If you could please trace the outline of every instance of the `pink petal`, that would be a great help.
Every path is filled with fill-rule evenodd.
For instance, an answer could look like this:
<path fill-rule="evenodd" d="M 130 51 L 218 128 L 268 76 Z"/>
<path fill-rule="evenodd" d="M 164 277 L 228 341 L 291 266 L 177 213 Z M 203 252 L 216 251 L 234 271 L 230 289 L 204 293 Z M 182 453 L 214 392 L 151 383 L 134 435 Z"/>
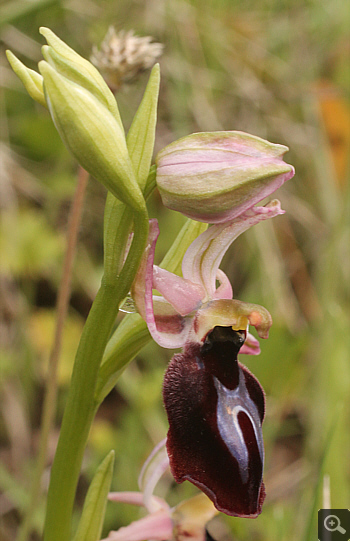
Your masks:
<path fill-rule="evenodd" d="M 239 352 L 241 354 L 259 355 L 260 353 L 260 345 L 258 340 L 252 335 L 248 332 L 244 343 Z"/>
<path fill-rule="evenodd" d="M 231 284 L 227 276 L 222 270 L 218 269 L 217 271 L 216 280 L 220 281 L 220 285 L 219 286 L 216 290 L 213 296 L 214 299 L 232 299 L 233 296 L 233 292 Z"/>
<path fill-rule="evenodd" d="M 104 541 L 146 541 L 150 539 L 157 541 L 172 540 L 173 524 L 170 516 L 170 512 L 160 510 L 139 520 L 134 522 L 127 526 L 123 527 L 116 531 L 111 531 L 108 537 Z"/>
<path fill-rule="evenodd" d="M 199 307 L 204 296 L 205 296 L 205 292 L 202 286 L 191 282 L 155 265 L 153 268 L 153 287 L 159 291 L 163 296 L 175 309 L 179 314 L 183 316 L 188 314 Z"/>
<path fill-rule="evenodd" d="M 202 284 L 205 288 L 209 299 L 214 298 L 216 287 L 216 279 L 218 269 L 224 255 L 231 244 L 240 234 L 259 222 L 276 216 L 284 213 L 278 200 L 274 200 L 264 207 L 252 207 L 229 223 L 213 225 L 198 237 L 190 246 L 186 252 L 183 260 L 182 269 L 184 278 L 198 284 Z"/>
<path fill-rule="evenodd" d="M 181 316 L 164 297 L 156 295 L 152 295 L 153 308 L 154 318 L 156 322 L 157 331 L 164 336 L 169 334 L 170 341 L 173 342 L 175 336 L 180 333 L 183 333 L 179 340 L 175 339 L 177 343 L 181 344 L 186 337 L 191 323 L 191 318 L 186 318 Z M 181 345 L 171 345 L 167 346 L 165 345 L 162 347 L 181 347 Z"/>

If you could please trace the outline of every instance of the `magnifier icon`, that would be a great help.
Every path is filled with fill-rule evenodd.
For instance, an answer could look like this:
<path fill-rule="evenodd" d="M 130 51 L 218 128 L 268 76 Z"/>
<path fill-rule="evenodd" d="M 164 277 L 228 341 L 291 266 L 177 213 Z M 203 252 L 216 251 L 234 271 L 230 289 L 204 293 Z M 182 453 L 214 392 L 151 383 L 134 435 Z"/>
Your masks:
<path fill-rule="evenodd" d="M 341 526 L 340 519 L 335 515 L 328 515 L 324 520 L 324 525 L 327 530 L 331 532 L 338 531 L 342 534 L 346 534 L 346 530 L 342 527 Z"/>

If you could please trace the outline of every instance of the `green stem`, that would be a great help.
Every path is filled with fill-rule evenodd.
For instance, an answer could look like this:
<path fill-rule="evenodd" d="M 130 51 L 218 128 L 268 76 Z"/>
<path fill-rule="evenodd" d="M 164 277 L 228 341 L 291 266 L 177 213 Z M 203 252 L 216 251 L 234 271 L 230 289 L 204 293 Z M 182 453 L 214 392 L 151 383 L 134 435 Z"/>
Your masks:
<path fill-rule="evenodd" d="M 51 472 L 51 478 L 47 503 L 47 509 L 44 536 L 44 541 L 66 541 L 70 540 L 71 521 L 76 489 L 85 448 L 90 428 L 98 405 L 94 398 L 96 383 L 101 360 L 108 340 L 113 327 L 120 303 L 127 295 L 136 272 L 147 241 L 148 231 L 148 217 L 146 209 L 141 213 L 134 215 L 134 238 L 128 255 L 119 277 L 115 279 L 114 283 L 107 283 L 103 277 L 102 283 L 91 309 L 83 331 L 77 353 L 72 376 L 71 386 L 66 405 L 57 449 Z"/>
<path fill-rule="evenodd" d="M 119 325 L 109 341 L 104 354 L 102 363 L 99 370 L 95 393 L 96 402 L 100 404 L 116 384 L 121 374 L 129 363 L 151 339 L 151 337 L 146 324 L 139 314 L 135 313 L 131 313 L 126 316 Z"/>
<path fill-rule="evenodd" d="M 77 186 L 70 213 L 67 238 L 67 244 L 63 268 L 62 278 L 58 294 L 57 305 L 57 317 L 54 340 L 51 351 L 49 361 L 49 365 L 43 409 L 41 427 L 39 451 L 35 466 L 30 492 L 29 504 L 26 510 L 25 516 L 17 537 L 17 541 L 26 541 L 32 529 L 34 513 L 36 509 L 41 490 L 41 482 L 46 463 L 48 442 L 51 429 L 56 410 L 57 384 L 57 373 L 62 340 L 64 323 L 68 309 L 71 286 L 70 288 L 74 256 L 76 247 L 85 191 L 89 175 L 82 167 L 79 170 Z"/>

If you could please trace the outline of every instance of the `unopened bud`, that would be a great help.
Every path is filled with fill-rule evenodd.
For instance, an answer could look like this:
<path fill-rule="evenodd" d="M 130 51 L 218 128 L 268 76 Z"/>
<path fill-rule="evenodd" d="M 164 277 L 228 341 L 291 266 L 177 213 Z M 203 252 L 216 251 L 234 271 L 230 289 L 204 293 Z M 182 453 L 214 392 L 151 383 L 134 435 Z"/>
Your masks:
<path fill-rule="evenodd" d="M 40 32 L 45 38 L 48 44 L 42 47 L 42 54 L 46 61 L 59 73 L 71 81 L 76 83 L 89 91 L 109 109 L 116 118 L 122 128 L 122 125 L 117 104 L 115 98 L 101 75 L 95 67 L 87 60 L 82 57 L 59 38 L 48 28 L 41 27 Z"/>
<path fill-rule="evenodd" d="M 277 190 L 283 183 L 294 175 L 294 168 L 283 161 L 283 154 L 289 149 L 282 145 L 273 144 L 258 137 L 241 132 L 230 131 L 192 134 L 176 141 L 159 152 L 156 158 L 157 170 L 157 183 L 164 205 L 173 210 L 179 211 L 195 220 L 211 223 L 225 222 L 234 218 Z"/>
<path fill-rule="evenodd" d="M 79 162 L 88 172 L 107 187 L 116 197 L 135 210 L 139 210 L 144 207 L 144 199 L 137 183 L 129 156 L 123 131 L 113 114 L 89 91 L 61 75 L 45 61 L 40 61 L 39 70 L 43 77 L 46 100 L 52 117 L 63 141 Z"/>

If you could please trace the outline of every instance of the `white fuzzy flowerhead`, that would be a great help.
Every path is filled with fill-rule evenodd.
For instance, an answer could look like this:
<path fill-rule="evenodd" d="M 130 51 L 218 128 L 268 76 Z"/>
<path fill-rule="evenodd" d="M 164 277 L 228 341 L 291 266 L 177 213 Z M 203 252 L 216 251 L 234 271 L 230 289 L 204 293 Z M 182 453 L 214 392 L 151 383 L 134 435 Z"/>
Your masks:
<path fill-rule="evenodd" d="M 164 45 L 160 43 L 152 42 L 153 38 L 149 36 L 141 37 L 135 35 L 133 30 L 127 31 L 122 30 L 117 33 L 112 25 L 108 30 L 106 35 L 99 48 L 94 46 L 91 58 L 91 62 L 100 70 L 102 71 L 108 84 L 114 91 L 119 89 L 122 84 L 130 82 L 139 76 L 139 74 L 153 66 L 162 53 Z"/>

